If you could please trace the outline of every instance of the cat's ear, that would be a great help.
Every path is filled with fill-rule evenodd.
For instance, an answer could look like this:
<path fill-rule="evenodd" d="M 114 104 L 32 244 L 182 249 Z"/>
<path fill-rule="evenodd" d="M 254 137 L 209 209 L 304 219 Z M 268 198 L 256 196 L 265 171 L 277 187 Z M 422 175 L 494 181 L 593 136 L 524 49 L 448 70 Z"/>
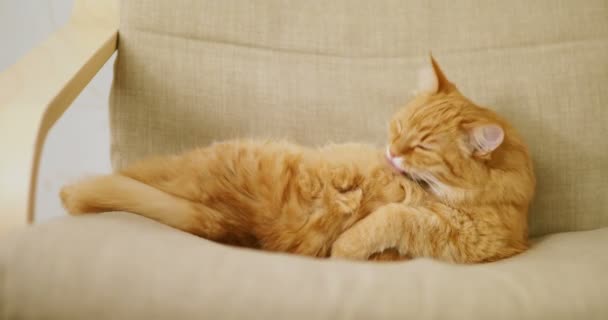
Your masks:
<path fill-rule="evenodd" d="M 503 143 L 504 139 L 504 130 L 499 126 L 495 124 L 484 124 L 473 127 L 469 132 L 469 142 L 473 150 L 473 154 L 477 156 L 484 156 L 488 155 L 496 149 Z"/>
<path fill-rule="evenodd" d="M 444 93 L 448 93 L 455 90 L 455 86 L 449 81 L 445 75 L 432 55 L 430 53 L 430 65 L 421 69 L 420 70 L 418 76 L 418 92 L 423 93 L 431 94 Z"/>

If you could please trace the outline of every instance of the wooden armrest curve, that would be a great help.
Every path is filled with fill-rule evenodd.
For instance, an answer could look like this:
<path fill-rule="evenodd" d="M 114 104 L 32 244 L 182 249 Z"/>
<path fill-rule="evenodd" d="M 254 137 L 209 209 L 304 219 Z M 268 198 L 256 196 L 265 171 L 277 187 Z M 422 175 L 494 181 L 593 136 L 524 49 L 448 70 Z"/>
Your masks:
<path fill-rule="evenodd" d="M 15 64 L 0 74 L 0 233 L 5 230 L 32 222 L 38 166 L 42 146 L 50 128 L 111 56 L 117 47 L 118 33 L 118 5 L 116 0 L 78 0 L 75 5 L 72 17 L 68 23 L 50 36 L 46 41 L 23 57 Z"/>

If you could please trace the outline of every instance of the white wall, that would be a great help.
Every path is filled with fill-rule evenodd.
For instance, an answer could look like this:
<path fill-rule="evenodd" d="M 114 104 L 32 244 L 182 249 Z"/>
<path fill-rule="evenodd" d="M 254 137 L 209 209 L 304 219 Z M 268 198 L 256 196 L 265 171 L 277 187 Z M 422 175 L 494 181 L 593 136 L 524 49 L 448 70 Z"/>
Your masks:
<path fill-rule="evenodd" d="M 96 173 L 110 172 L 109 149 L 108 106 L 109 89 L 111 84 L 113 59 L 110 60 L 84 90 L 71 107 L 50 131 L 42 154 L 36 201 L 36 223 L 66 214 L 59 203 L 58 192 L 62 185 L 79 177 Z M 26 53 L 44 40 L 55 30 L 67 21 L 71 12 L 73 0 L 0 0 L 0 73 Z"/>

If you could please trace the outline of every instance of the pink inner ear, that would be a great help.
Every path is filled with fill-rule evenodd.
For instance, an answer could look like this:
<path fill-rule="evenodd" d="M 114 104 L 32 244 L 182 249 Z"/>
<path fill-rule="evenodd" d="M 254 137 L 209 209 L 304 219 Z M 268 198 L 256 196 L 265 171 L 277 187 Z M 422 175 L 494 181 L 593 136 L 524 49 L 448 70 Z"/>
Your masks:
<path fill-rule="evenodd" d="M 488 125 L 484 125 L 476 128 L 473 133 L 475 141 L 479 150 L 483 152 L 490 152 L 496 149 L 503 142 L 504 138 L 504 132 L 502 128 L 497 125 L 492 124 Z"/>
<path fill-rule="evenodd" d="M 488 141 L 500 144 L 502 142 L 503 138 L 503 130 L 499 127 L 495 125 L 488 125 L 490 126 L 485 126 L 483 131 L 485 137 Z"/>

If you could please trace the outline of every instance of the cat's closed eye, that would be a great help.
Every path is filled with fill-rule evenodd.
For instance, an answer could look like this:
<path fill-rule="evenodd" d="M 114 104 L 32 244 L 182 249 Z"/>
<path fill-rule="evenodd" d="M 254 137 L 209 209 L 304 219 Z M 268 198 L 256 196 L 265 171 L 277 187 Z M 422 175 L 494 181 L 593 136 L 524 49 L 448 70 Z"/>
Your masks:
<path fill-rule="evenodd" d="M 401 136 L 402 130 L 402 126 L 400 122 L 396 120 L 395 120 L 390 123 L 390 138 L 392 142 L 395 142 Z"/>
<path fill-rule="evenodd" d="M 431 151 L 431 149 L 429 145 L 423 144 L 419 144 L 414 147 L 415 148 L 416 148 L 426 151 Z"/>

